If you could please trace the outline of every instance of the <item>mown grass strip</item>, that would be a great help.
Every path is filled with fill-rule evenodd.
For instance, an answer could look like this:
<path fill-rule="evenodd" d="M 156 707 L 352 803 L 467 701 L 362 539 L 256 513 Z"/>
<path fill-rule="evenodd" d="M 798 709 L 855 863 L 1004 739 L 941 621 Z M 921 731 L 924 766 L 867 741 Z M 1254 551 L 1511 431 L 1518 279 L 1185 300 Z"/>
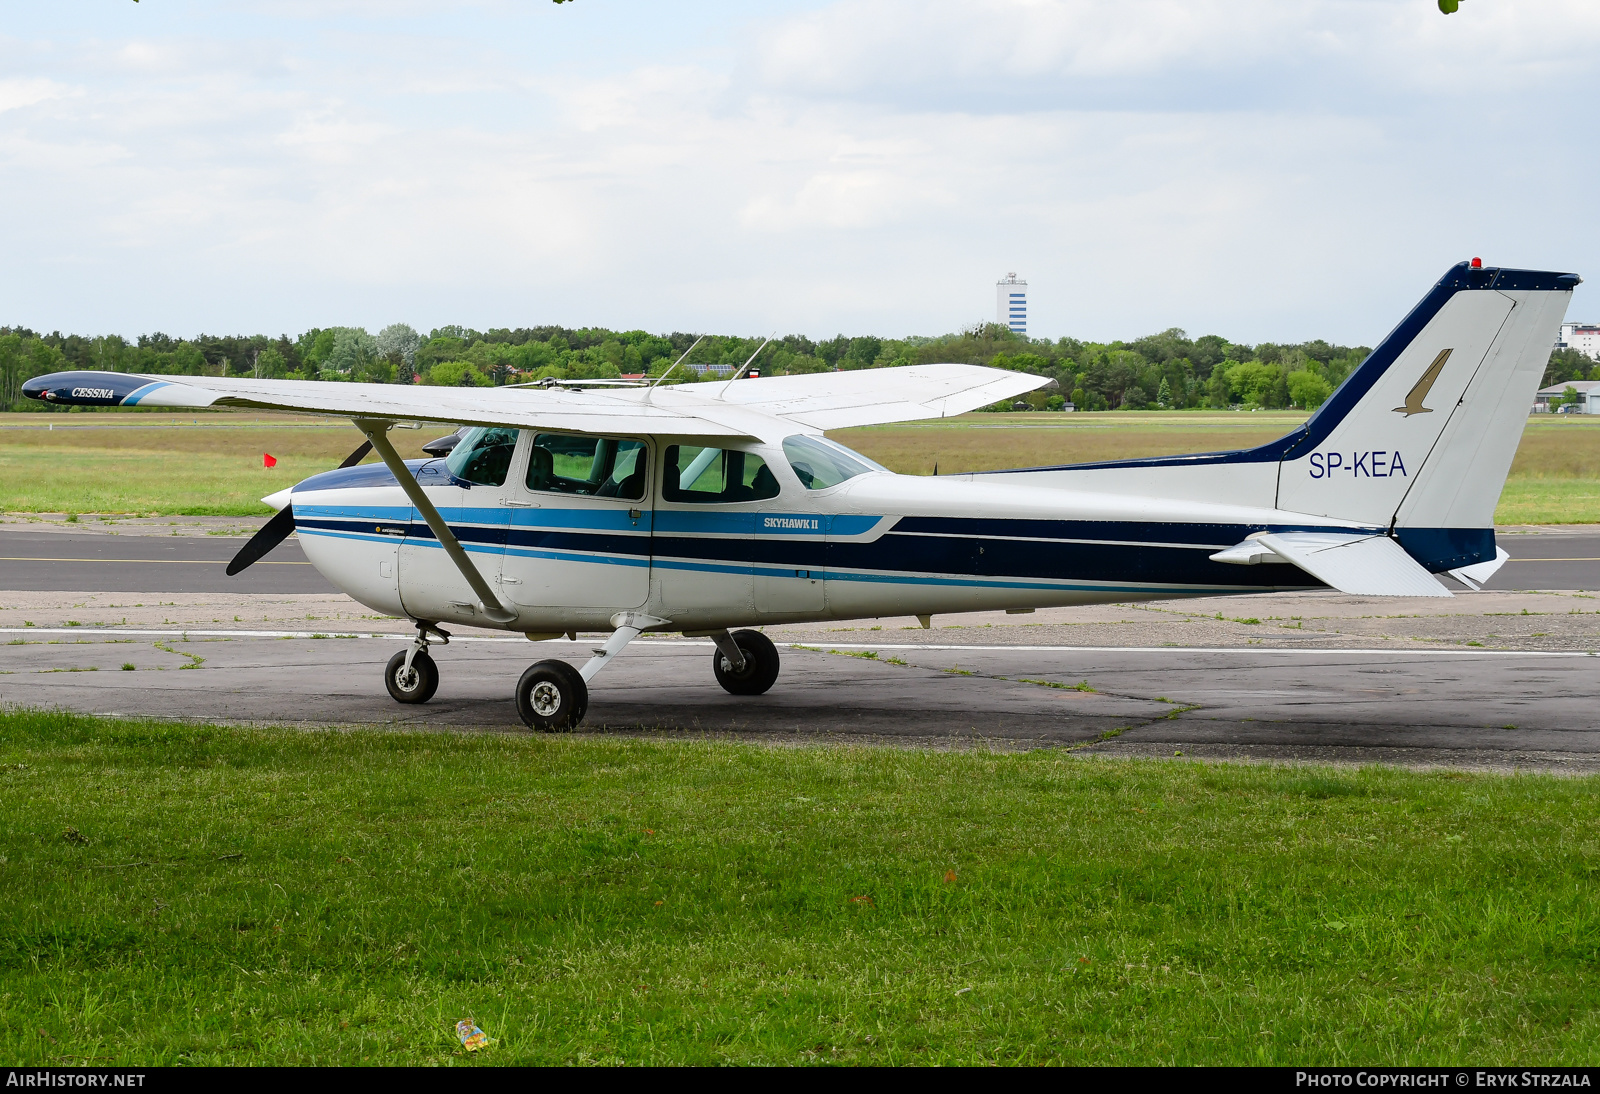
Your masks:
<path fill-rule="evenodd" d="M 270 419 L 256 423 L 256 416 L 216 413 L 193 416 L 0 414 L 0 473 L 8 483 L 7 512 L 144 513 L 167 515 L 267 515 L 270 511 L 258 498 L 337 464 L 361 438 L 345 424 L 320 420 Z M 1067 414 L 973 414 L 954 419 L 836 431 L 830 435 L 901 473 L 929 475 L 937 464 L 944 474 L 1248 447 L 1280 437 L 1304 419 L 1303 413 L 1178 412 Z M 1499 524 L 1600 522 L 1600 422 L 1577 416 L 1534 416 L 1529 420 L 1495 518 Z M 447 430 L 443 425 L 395 436 L 405 457 L 422 455 L 418 446 Z M 271 452 L 281 461 L 274 471 L 262 470 L 261 453 Z"/>
<path fill-rule="evenodd" d="M 472 1062 L 956 1062 L 1585 1063 L 1600 1045 L 1600 917 L 1592 897 L 1600 864 L 1600 809 L 1593 779 L 1114 761 L 1047 751 L 1024 754 L 811 748 L 579 737 L 267 730 L 117 721 L 18 710 L 0 716 L 0 886 L 8 928 L 0 936 L 0 1055 L 23 1066 L 74 1054 L 131 1063 L 419 1063 L 464 1061 L 452 1025 L 472 1017 L 495 1041 Z"/>

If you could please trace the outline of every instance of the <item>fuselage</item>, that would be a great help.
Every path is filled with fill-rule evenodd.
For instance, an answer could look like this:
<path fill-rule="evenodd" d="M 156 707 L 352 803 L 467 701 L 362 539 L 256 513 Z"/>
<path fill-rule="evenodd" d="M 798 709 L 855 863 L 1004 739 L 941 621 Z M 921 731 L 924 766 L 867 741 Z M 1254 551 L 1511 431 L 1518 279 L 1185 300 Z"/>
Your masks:
<path fill-rule="evenodd" d="M 747 443 L 699 450 L 649 436 L 599 444 L 632 446 L 632 478 L 584 478 L 585 461 L 601 462 L 594 438 L 520 431 L 486 475 L 467 458 L 410 461 L 407 465 L 484 576 L 517 613 L 510 623 L 494 623 L 389 472 L 379 464 L 320 474 L 297 485 L 290 496 L 305 555 L 328 579 L 360 602 L 383 614 L 544 634 L 609 628 L 618 612 L 637 611 L 671 623 L 659 629 L 703 631 L 773 623 L 916 615 L 1249 593 L 1317 585 L 1294 566 L 1227 566 L 1208 557 L 1262 531 L 1377 529 L 1254 506 L 1163 500 L 1074 488 L 1058 474 L 1033 487 L 1026 476 L 903 477 L 870 465 L 831 486 L 782 444 Z M 696 492 L 685 476 L 704 476 L 689 454 L 714 452 L 745 467 Z"/>

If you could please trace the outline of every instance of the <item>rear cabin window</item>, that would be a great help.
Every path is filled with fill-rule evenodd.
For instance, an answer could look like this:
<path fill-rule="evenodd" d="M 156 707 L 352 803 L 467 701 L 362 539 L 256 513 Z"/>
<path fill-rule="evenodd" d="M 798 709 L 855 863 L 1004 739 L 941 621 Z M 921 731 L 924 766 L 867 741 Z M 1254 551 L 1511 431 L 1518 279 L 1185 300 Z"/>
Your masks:
<path fill-rule="evenodd" d="M 665 501 L 693 503 L 732 503 L 769 499 L 779 495 L 779 484 L 764 460 L 756 454 L 734 449 L 721 449 L 674 445 L 665 450 L 666 471 L 662 493 Z"/>
<path fill-rule="evenodd" d="M 642 441 L 562 434 L 536 434 L 531 447 L 526 480 L 528 490 L 631 500 L 640 500 L 646 492 L 647 449 Z"/>
<path fill-rule="evenodd" d="M 466 434 L 445 459 L 446 466 L 454 477 L 476 485 L 491 486 L 504 486 L 516 446 L 518 430 L 498 427 L 475 427 Z"/>

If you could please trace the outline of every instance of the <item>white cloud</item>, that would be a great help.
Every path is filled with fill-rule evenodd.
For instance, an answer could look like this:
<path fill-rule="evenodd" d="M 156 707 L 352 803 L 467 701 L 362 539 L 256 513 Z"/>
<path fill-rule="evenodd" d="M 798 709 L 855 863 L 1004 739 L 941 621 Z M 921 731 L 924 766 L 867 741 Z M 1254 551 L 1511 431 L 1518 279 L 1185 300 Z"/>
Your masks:
<path fill-rule="evenodd" d="M 851 0 L 766 26 L 756 38 L 760 76 L 769 87 L 821 95 L 883 94 L 899 102 L 915 96 L 972 96 L 977 102 L 1016 105 L 1048 89 L 1104 106 L 1106 92 L 1136 100 L 1160 99 L 1180 107 L 1222 98 L 1239 106 L 1238 95 L 1264 76 L 1289 95 L 1301 87 L 1330 88 L 1341 102 L 1363 99 L 1375 90 L 1403 87 L 1472 96 L 1489 68 L 1502 80 L 1489 89 L 1496 94 L 1537 83 L 1592 67 L 1590 43 L 1600 28 L 1600 8 L 1583 0 L 1539 0 L 1494 6 L 1484 3 L 1461 18 L 1450 19 L 1414 0 L 1020 0 Z M 1034 110 L 1066 104 L 1035 100 Z"/>
<path fill-rule="evenodd" d="M 76 89 L 47 79 L 39 78 L 0 79 L 0 113 L 19 109 L 50 100 L 61 98 L 74 94 Z"/>
<path fill-rule="evenodd" d="M 1583 96 L 1600 65 L 1585 47 L 1600 28 L 1600 7 L 1585 0 L 1470 1 L 1448 19 L 1422 0 L 925 0 L 853 0 L 711 29 L 736 8 L 717 8 L 693 34 L 679 24 L 695 16 L 617 1 L 632 41 L 649 41 L 652 18 L 671 47 L 619 59 L 596 8 L 577 22 L 494 3 L 470 10 L 474 25 L 441 36 L 441 15 L 418 25 L 355 3 L 323 21 L 311 6 L 286 19 L 252 8 L 248 25 L 189 18 L 118 40 L 45 24 L 12 50 L 14 75 L 0 82 L 0 230 L 38 261 L 0 271 L 12 321 L 76 330 L 295 330 L 314 325 L 588 323 L 675 329 L 937 332 L 985 315 L 996 275 L 1018 269 L 1033 282 L 1036 332 L 1122 338 L 1174 324 L 1248 340 L 1316 336 L 1369 341 L 1381 336 L 1449 262 L 1467 256 L 1581 270 L 1599 255 Z"/>

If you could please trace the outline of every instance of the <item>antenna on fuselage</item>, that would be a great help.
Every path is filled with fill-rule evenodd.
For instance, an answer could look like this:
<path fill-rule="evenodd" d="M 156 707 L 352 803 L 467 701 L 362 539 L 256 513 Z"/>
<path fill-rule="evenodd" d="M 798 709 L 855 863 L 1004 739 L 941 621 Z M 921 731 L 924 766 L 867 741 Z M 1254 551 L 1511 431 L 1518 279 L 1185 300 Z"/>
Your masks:
<path fill-rule="evenodd" d="M 705 336 L 701 334 L 670 368 L 667 370 L 650 385 L 651 390 L 665 380 L 678 365 L 682 363 Z"/>

